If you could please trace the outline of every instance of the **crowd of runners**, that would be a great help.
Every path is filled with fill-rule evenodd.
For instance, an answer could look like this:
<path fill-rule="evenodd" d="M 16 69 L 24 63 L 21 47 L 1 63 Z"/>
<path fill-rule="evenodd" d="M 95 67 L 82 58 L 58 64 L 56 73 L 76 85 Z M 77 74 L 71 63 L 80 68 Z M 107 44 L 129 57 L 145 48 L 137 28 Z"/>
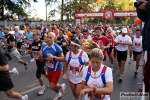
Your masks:
<path fill-rule="evenodd" d="M 126 64 L 128 53 L 129 55 L 129 59 L 128 63 L 131 64 L 131 61 L 136 61 L 134 73 L 135 77 L 138 73 L 139 64 L 141 57 L 142 51 L 142 42 L 141 29 L 140 25 L 133 25 L 135 24 L 127 25 L 123 25 L 119 24 L 117 25 L 106 24 L 102 24 L 92 25 L 94 24 L 77 25 L 67 24 L 69 25 L 62 24 L 42 25 L 31 26 L 27 24 L 19 26 L 15 24 L 13 27 L 0 27 L 0 91 L 4 91 L 9 98 L 14 98 L 24 100 L 28 100 L 28 95 L 23 96 L 18 93 L 13 91 L 14 86 L 10 78 L 10 74 L 18 74 L 17 68 L 13 68 L 10 72 L 9 70 L 8 60 L 12 59 L 18 63 L 20 63 L 24 65 L 25 70 L 30 70 L 29 63 L 36 62 L 37 69 L 36 72 L 36 76 L 41 86 L 38 95 L 42 95 L 46 89 L 44 83 L 44 81 L 41 75 L 43 74 L 49 81 L 49 88 L 57 93 L 53 100 L 58 100 L 66 95 L 66 83 L 58 83 L 61 74 L 64 80 L 68 78 L 73 95 L 76 100 L 80 100 L 81 98 L 85 100 L 110 100 L 110 96 L 113 91 L 113 75 L 112 71 L 115 63 L 118 63 L 118 67 L 120 71 L 118 79 L 119 82 L 123 82 L 123 75 L 125 68 L 125 62 Z M 28 54 L 32 57 L 27 63 L 21 58 Z M 108 55 L 111 64 L 107 64 L 105 61 Z M 23 46 L 27 49 L 22 49 Z"/>

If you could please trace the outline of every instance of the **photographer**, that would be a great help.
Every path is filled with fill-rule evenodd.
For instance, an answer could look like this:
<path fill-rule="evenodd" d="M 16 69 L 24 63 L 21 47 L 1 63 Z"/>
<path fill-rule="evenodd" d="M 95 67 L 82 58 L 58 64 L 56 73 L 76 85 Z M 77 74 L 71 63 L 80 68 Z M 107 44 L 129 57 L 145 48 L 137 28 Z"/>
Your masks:
<path fill-rule="evenodd" d="M 149 64 L 150 60 L 150 38 L 149 40 L 150 36 L 150 2 L 149 0 L 145 1 L 147 0 L 142 0 L 138 3 L 140 4 L 137 8 L 137 14 L 139 18 L 140 19 L 144 22 L 145 22 L 144 28 L 143 31 L 142 35 L 143 33 L 143 38 L 142 42 L 143 46 L 143 50 L 148 52 L 147 55 L 147 61 L 145 65 L 144 72 L 144 76 L 145 88 L 145 92 L 150 92 L 150 84 L 149 86 L 150 82 L 149 78 L 150 74 L 150 62 Z"/>

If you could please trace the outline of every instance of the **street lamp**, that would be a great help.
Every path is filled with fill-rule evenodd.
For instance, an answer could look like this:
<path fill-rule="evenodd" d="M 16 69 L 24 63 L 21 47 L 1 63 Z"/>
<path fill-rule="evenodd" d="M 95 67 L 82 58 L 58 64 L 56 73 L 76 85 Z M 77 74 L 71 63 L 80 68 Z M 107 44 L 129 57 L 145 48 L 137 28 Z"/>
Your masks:
<path fill-rule="evenodd" d="M 46 22 L 47 20 L 47 8 L 48 4 L 46 4 Z"/>

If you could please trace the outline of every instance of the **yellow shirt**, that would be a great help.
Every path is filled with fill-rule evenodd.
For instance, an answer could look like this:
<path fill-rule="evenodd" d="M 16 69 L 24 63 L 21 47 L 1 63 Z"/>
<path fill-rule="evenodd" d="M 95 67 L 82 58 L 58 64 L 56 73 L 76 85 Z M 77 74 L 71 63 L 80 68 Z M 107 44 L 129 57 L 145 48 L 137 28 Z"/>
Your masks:
<path fill-rule="evenodd" d="M 71 40 L 72 33 L 69 31 L 67 31 L 66 34 L 68 37 L 69 43 Z"/>

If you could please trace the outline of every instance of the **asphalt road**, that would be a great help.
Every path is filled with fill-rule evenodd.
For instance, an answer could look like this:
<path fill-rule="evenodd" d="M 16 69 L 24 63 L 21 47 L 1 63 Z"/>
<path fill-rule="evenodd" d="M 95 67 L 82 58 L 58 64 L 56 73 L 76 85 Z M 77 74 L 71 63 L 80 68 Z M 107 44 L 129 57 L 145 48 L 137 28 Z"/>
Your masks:
<path fill-rule="evenodd" d="M 24 70 L 24 66 L 20 64 L 16 63 L 13 60 L 9 61 L 10 70 L 11 69 L 14 67 L 18 68 L 19 74 L 18 76 L 14 75 L 11 75 L 11 78 L 14 84 L 14 90 L 22 94 L 23 95 L 28 94 L 29 98 L 29 100 L 53 100 L 54 96 L 55 98 L 55 93 L 51 90 L 48 88 L 47 87 L 45 93 L 41 96 L 37 96 L 37 92 L 39 91 L 40 86 L 38 81 L 36 77 L 36 67 L 35 62 L 31 63 L 30 64 L 28 70 Z M 120 97 L 120 92 L 133 92 L 138 88 L 141 86 L 136 83 L 142 82 L 142 74 L 139 72 L 142 72 L 142 68 L 143 66 L 140 66 L 138 75 L 136 76 L 138 77 L 134 77 L 135 62 L 131 61 L 133 62 L 130 64 L 128 64 L 128 59 L 125 66 L 125 69 L 123 78 L 123 82 L 121 83 L 118 82 L 119 76 L 119 69 L 116 63 L 114 66 L 113 71 L 113 76 L 114 86 L 113 93 L 111 96 L 111 100 L 121 100 Z M 67 95 L 62 98 L 61 100 L 75 100 L 75 99 L 72 94 L 68 81 L 69 80 L 62 80 L 62 76 L 59 81 L 59 83 L 66 83 L 67 85 Z M 0 100 L 13 100 L 15 99 L 10 99 L 6 96 L 4 92 L 0 92 Z M 45 86 L 49 85 L 48 81 L 43 75 Z M 107 61 L 104 63 L 108 66 L 110 66 L 110 62 L 107 57 Z M 24 58 L 22 58 L 26 61 L 27 61 L 31 58 L 28 56 Z M 143 58 L 141 58 L 140 64 L 142 65 L 143 63 Z"/>

